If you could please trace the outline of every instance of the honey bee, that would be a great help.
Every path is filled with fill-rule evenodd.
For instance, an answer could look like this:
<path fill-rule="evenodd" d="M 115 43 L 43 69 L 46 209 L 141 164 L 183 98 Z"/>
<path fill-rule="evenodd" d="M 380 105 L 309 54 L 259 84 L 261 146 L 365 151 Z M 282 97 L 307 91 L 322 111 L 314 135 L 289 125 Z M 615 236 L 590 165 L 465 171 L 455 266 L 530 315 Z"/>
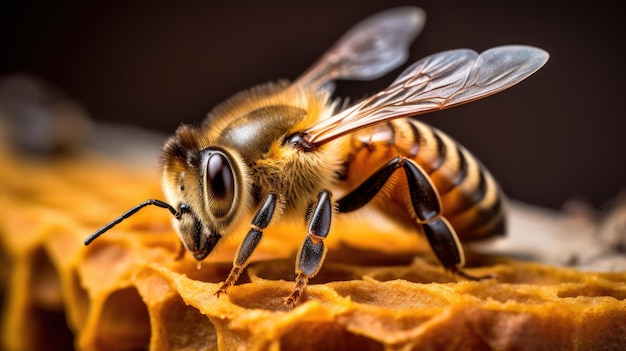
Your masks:
<path fill-rule="evenodd" d="M 334 216 L 358 210 L 366 205 L 425 236 L 444 269 L 468 279 L 481 279 L 463 271 L 464 255 L 460 240 L 482 239 L 505 233 L 505 217 L 502 194 L 494 178 L 468 151 L 444 133 L 410 117 L 473 101 L 506 89 L 528 77 L 546 63 L 549 54 L 540 49 L 527 46 L 501 46 L 479 53 L 465 49 L 446 51 L 423 58 L 409 67 L 387 88 L 348 107 L 332 96 L 334 79 L 371 80 L 386 74 L 406 61 L 408 46 L 422 28 L 426 16 L 420 8 L 404 7 L 384 11 L 366 19 L 351 29 L 306 72 L 292 83 L 282 81 L 258 86 L 238 94 L 215 108 L 200 125 L 181 125 L 162 147 L 162 185 L 167 201 L 149 200 L 138 205 L 87 238 L 85 245 L 145 206 L 153 205 L 167 209 L 174 215 L 173 223 L 182 244 L 181 252 L 189 251 L 198 262 L 208 256 L 223 236 L 238 231 L 247 233 L 236 254 L 231 272 L 215 293 L 218 297 L 235 283 L 267 228 L 278 220 L 305 219 L 306 230 L 296 258 L 295 284 L 285 303 L 295 305 L 309 281 L 321 268 L 326 252 L 324 241 L 331 232 L 331 223 Z"/>

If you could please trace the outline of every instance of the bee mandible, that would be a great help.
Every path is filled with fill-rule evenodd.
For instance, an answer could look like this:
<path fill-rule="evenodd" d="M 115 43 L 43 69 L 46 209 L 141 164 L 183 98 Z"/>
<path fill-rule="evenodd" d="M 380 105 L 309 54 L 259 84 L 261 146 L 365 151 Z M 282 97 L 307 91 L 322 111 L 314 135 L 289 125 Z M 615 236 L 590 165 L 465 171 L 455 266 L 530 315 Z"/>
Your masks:
<path fill-rule="evenodd" d="M 372 80 L 387 73 L 406 61 L 408 46 L 422 28 L 426 16 L 420 8 L 400 7 L 379 13 L 362 21 L 350 30 L 307 71 L 292 83 L 283 81 L 261 85 L 240 93 L 213 109 L 201 125 L 182 125 L 164 144 L 161 155 L 162 185 L 167 202 L 152 199 L 138 205 L 87 238 L 85 245 L 145 206 L 152 205 L 168 209 L 174 217 L 172 221 L 182 245 L 198 262 L 207 257 L 225 234 L 248 231 L 237 251 L 231 272 L 215 293 L 218 297 L 235 283 L 268 227 L 280 220 L 305 219 L 306 232 L 296 258 L 295 284 L 285 303 L 293 306 L 304 292 L 308 281 L 319 272 L 326 254 L 324 241 L 330 233 L 333 217 L 358 210 L 367 205 L 399 223 L 425 235 L 434 253 L 445 269 L 468 279 L 479 279 L 462 270 L 465 260 L 461 241 L 486 238 L 505 233 L 503 196 L 494 178 L 468 151 L 445 134 L 411 117 L 473 101 L 506 89 L 526 78 L 544 65 L 550 56 L 541 49 L 520 45 L 496 47 L 478 54 L 472 50 L 462 49 L 440 52 L 421 59 L 409 67 L 385 89 L 348 107 L 333 97 L 333 80 Z"/>

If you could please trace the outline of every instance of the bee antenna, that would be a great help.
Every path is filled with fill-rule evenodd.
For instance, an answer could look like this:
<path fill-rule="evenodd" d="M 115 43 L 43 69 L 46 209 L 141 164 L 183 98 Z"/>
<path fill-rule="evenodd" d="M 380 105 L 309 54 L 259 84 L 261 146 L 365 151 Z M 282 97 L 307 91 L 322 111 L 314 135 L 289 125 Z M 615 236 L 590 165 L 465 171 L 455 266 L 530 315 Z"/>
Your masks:
<path fill-rule="evenodd" d="M 181 215 L 169 204 L 159 200 L 154 199 L 150 199 L 132 208 L 122 215 L 109 223 L 85 239 L 84 245 L 88 245 L 102 234 L 121 222 L 125 219 L 131 216 L 141 209 L 149 205 L 154 205 L 163 208 L 167 209 L 177 218 Z"/>

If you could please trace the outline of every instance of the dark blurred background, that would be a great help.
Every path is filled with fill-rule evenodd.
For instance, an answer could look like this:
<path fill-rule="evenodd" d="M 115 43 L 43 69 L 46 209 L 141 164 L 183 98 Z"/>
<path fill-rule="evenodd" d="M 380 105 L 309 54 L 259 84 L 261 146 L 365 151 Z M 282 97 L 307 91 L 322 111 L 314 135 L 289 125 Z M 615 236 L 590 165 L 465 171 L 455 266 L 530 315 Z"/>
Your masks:
<path fill-rule="evenodd" d="M 182 122 L 197 122 L 215 105 L 238 91 L 259 83 L 281 78 L 294 79 L 301 73 L 353 24 L 378 11 L 398 5 L 418 5 L 428 14 L 425 28 L 411 48 L 411 61 L 438 51 L 466 47 L 480 51 L 503 44 L 529 44 L 545 49 L 552 55 L 548 64 L 532 77 L 510 90 L 471 104 L 425 116 L 421 119 L 447 132 L 475 153 L 500 181 L 506 193 L 513 198 L 539 205 L 558 208 L 569 199 L 583 199 L 599 209 L 626 185 L 626 144 L 623 105 L 625 59 L 622 10 L 599 2 L 578 5 L 534 0 L 513 2 L 479 0 L 458 2 L 429 0 L 419 1 L 266 1 L 241 3 L 145 1 L 94 2 L 73 1 L 35 2 L 3 1 L 0 6 L 0 75 L 28 71 L 51 83 L 82 104 L 94 120 L 133 125 L 170 133 Z M 373 82 L 341 82 L 337 93 L 357 98 L 384 88 L 399 72 L 400 68 L 391 75 Z"/>

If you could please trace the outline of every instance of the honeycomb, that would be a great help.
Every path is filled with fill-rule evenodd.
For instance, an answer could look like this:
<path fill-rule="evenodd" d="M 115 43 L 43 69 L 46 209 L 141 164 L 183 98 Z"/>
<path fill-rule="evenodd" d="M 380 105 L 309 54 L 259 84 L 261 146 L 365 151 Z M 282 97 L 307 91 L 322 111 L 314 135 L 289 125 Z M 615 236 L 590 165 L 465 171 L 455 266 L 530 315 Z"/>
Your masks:
<path fill-rule="evenodd" d="M 596 272 L 518 260 L 504 255 L 468 252 L 469 274 L 496 274 L 498 279 L 463 281 L 443 270 L 421 238 L 384 222 L 374 227 L 369 216 L 338 223 L 327 242 L 330 251 L 319 275 L 313 278 L 298 305 L 291 310 L 283 302 L 293 286 L 295 253 L 305 236 L 302 227 L 278 226 L 268 230 L 245 273 L 224 297 L 216 298 L 213 294 L 230 270 L 240 236 L 231 236 L 199 266 L 190 254 L 176 261 L 179 242 L 171 227 L 168 210 L 145 208 L 85 248 L 84 237 L 144 199 L 162 197 L 153 157 L 142 157 L 146 162 L 132 162 L 89 150 L 69 156 L 41 157 L 23 156 L 5 148 L 0 151 L 2 190 L 0 194 L 0 234 L 3 311 L 1 349 L 14 350 L 325 350 L 626 350 L 626 271 Z"/>

